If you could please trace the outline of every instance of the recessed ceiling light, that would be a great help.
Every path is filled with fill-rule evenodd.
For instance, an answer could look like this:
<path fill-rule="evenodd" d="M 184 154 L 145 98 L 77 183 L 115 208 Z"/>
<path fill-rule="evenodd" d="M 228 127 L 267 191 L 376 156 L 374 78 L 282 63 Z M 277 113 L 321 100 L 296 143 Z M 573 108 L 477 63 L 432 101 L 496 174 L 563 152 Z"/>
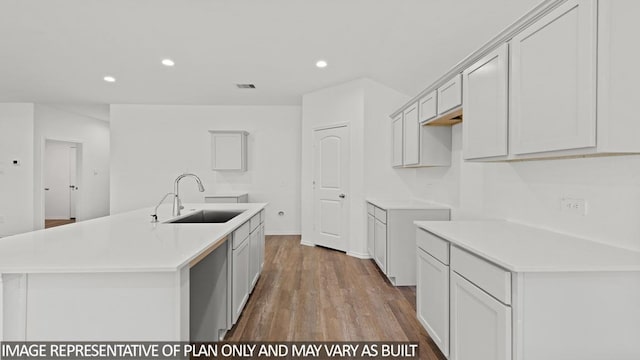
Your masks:
<path fill-rule="evenodd" d="M 108 82 L 112 83 L 116 81 L 116 79 L 112 76 L 106 76 L 103 78 L 105 82 Z"/>
<path fill-rule="evenodd" d="M 163 65 L 169 67 L 171 67 L 175 65 L 175 62 L 173 60 L 166 58 L 168 59 L 163 59 L 162 62 Z"/>
<path fill-rule="evenodd" d="M 329 64 L 324 60 L 319 60 L 316 62 L 316 66 L 319 68 L 324 68 Z"/>

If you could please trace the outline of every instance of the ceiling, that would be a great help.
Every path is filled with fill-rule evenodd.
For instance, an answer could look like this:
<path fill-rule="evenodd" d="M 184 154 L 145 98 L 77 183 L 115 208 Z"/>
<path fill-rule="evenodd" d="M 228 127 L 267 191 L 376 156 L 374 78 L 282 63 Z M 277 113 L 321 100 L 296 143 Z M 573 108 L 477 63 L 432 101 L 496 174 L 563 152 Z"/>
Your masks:
<path fill-rule="evenodd" d="M 135 0 L 0 0 L 0 102 L 33 102 L 79 104 L 101 103 L 290 105 L 300 104 L 302 94 L 360 77 L 368 77 L 409 95 L 415 95 L 460 60 L 542 0 Z M 251 90 L 237 90 L 235 83 L 253 83 L 258 88 Z M 162 58 L 172 58 L 177 64 L 172 69 L 160 65 Z M 324 69 L 315 68 L 317 59 L 324 59 L 330 64 Z M 118 79 L 114 84 L 102 80 L 108 74 Z"/>

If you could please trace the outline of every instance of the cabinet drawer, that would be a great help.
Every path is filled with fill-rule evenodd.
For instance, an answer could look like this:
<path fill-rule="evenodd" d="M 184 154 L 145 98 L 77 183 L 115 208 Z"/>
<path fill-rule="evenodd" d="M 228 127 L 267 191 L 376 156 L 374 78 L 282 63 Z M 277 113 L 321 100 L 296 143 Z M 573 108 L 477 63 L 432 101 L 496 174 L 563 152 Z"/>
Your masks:
<path fill-rule="evenodd" d="M 233 233 L 233 244 L 232 248 L 235 249 L 239 247 L 249 235 L 250 231 L 250 221 L 247 221 L 236 230 Z"/>
<path fill-rule="evenodd" d="M 447 266 L 449 263 L 449 242 L 438 237 L 422 229 L 417 229 L 416 234 L 417 247 L 423 250 Z"/>
<path fill-rule="evenodd" d="M 257 229 L 260 223 L 260 213 L 256 214 L 250 219 L 250 232 L 252 232 L 256 229 Z"/>
<path fill-rule="evenodd" d="M 462 103 L 462 76 L 459 74 L 454 77 L 453 79 L 441 86 L 438 90 L 437 98 L 438 102 L 438 114 L 443 114 L 461 105 Z"/>
<path fill-rule="evenodd" d="M 386 224 L 387 220 L 387 212 L 384 210 L 377 207 L 375 207 L 374 212 L 375 218 L 382 222 Z"/>
<path fill-rule="evenodd" d="M 508 305 L 511 304 L 511 273 L 483 259 L 452 245 L 451 250 L 451 269 L 500 301 Z"/>
<path fill-rule="evenodd" d="M 367 213 L 373 215 L 375 215 L 374 209 L 375 207 L 371 203 L 367 203 Z"/>

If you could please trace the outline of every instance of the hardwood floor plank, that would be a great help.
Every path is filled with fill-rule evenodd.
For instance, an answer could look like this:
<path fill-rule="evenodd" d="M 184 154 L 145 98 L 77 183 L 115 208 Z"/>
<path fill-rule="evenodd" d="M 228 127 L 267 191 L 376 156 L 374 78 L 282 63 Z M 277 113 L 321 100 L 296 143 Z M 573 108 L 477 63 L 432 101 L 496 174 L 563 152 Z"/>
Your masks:
<path fill-rule="evenodd" d="M 372 260 L 357 259 L 340 252 L 320 247 L 311 247 L 300 245 L 300 236 L 267 236 L 265 250 L 265 265 L 260 278 L 236 326 L 228 332 L 225 340 L 230 341 L 405 341 L 419 342 L 420 359 L 441 360 L 445 359 L 416 318 L 415 287 L 393 287 Z"/>

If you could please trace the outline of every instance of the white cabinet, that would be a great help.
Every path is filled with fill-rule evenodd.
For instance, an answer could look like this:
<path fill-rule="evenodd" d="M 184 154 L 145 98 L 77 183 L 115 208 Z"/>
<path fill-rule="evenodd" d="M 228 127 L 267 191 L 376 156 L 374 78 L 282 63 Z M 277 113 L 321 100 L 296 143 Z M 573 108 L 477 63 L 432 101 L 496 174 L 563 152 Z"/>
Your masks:
<path fill-rule="evenodd" d="M 232 323 L 235 324 L 243 310 L 249 296 L 249 290 L 250 254 L 250 243 L 247 236 L 244 240 L 238 241 L 237 247 L 234 243 L 234 248 L 232 252 Z"/>
<path fill-rule="evenodd" d="M 427 331 L 434 342 L 446 357 L 449 353 L 449 267 L 419 247 L 417 252 L 417 275 L 416 296 L 417 316 L 419 321 Z M 419 229 L 418 232 L 425 232 Z"/>
<path fill-rule="evenodd" d="M 205 203 L 248 203 L 248 193 L 229 193 L 227 194 L 223 194 L 207 195 L 204 197 Z"/>
<path fill-rule="evenodd" d="M 375 218 L 371 213 L 367 214 L 367 248 L 369 255 L 373 258 L 375 253 L 374 246 L 375 243 L 374 238 L 374 234 Z"/>
<path fill-rule="evenodd" d="M 485 158 L 506 157 L 508 153 L 507 141 L 508 135 L 508 45 L 504 44 L 468 68 L 463 73 L 464 86 L 463 95 L 464 102 L 463 141 L 463 153 L 464 159 L 478 159 Z"/>
<path fill-rule="evenodd" d="M 385 223 L 376 218 L 374 221 L 374 258 L 379 268 L 384 272 L 386 272 L 387 243 L 387 227 Z"/>
<path fill-rule="evenodd" d="M 423 220 L 446 221 L 450 219 L 450 209 L 441 206 L 417 201 L 390 201 L 368 200 L 367 205 L 368 209 L 373 208 L 373 214 L 368 213 L 367 234 L 368 247 L 371 241 L 373 249 L 371 254 L 378 266 L 394 286 L 416 286 L 416 246 L 414 221 Z"/>
<path fill-rule="evenodd" d="M 518 155 L 594 147 L 596 143 L 596 0 L 569 0 L 524 30 L 511 40 L 511 104 L 510 123 L 512 132 L 510 148 L 513 155 Z"/>
<path fill-rule="evenodd" d="M 248 132 L 244 131 L 218 131 L 210 130 L 211 138 L 211 162 L 212 170 L 221 171 L 229 170 L 230 171 L 247 171 L 247 144 Z"/>
<path fill-rule="evenodd" d="M 435 90 L 421 98 L 418 102 L 419 114 L 419 119 L 420 123 L 423 123 L 433 119 L 438 115 L 437 108 L 437 91 Z"/>
<path fill-rule="evenodd" d="M 503 304 L 479 288 L 456 273 L 451 271 L 451 327 L 450 360 L 511 360 L 511 308 Z"/>
<path fill-rule="evenodd" d="M 254 288 L 260 274 L 260 268 L 261 264 L 260 257 L 260 231 L 258 227 L 250 234 L 249 239 L 250 247 L 249 251 L 250 257 L 249 270 L 250 288 L 250 292 L 252 292 Z"/>
<path fill-rule="evenodd" d="M 414 103 L 393 120 L 393 166 L 398 167 L 403 166 L 407 167 L 430 166 L 449 166 L 451 162 L 451 128 L 446 126 L 421 126 L 419 119 L 419 103 Z"/>
<path fill-rule="evenodd" d="M 392 120 L 392 166 L 398 167 L 403 165 L 403 122 L 402 113 Z"/>
<path fill-rule="evenodd" d="M 438 115 L 442 115 L 462 105 L 462 78 L 461 74 L 456 75 L 449 81 L 437 89 L 437 100 L 438 106 L 437 105 Z"/>
<path fill-rule="evenodd" d="M 414 104 L 406 109 L 403 116 L 404 121 L 403 128 L 404 135 L 403 138 L 403 164 L 406 166 L 412 166 L 420 164 L 420 125 L 418 115 L 418 108 L 417 104 Z"/>

